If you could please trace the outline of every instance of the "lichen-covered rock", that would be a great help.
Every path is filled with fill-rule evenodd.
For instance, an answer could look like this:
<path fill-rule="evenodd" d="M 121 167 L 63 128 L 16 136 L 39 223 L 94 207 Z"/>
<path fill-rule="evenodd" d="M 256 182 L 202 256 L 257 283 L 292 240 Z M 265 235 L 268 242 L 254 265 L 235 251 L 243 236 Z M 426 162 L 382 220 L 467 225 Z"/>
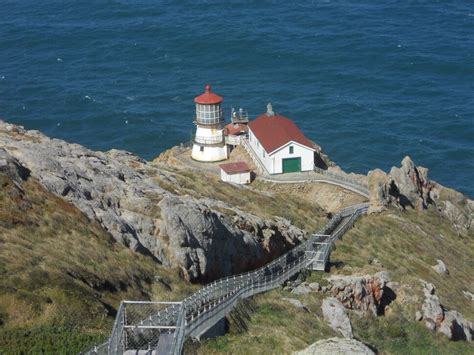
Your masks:
<path fill-rule="evenodd" d="M 17 183 L 21 183 L 23 181 L 27 179 L 30 174 L 29 170 L 24 167 L 13 157 L 4 149 L 0 147 L 0 173 L 6 174 L 10 178 Z"/>
<path fill-rule="evenodd" d="M 365 312 L 369 312 L 375 315 L 384 312 L 381 308 L 383 305 L 382 301 L 384 293 L 388 291 L 386 287 L 387 284 L 390 280 L 387 272 L 379 272 L 373 276 L 369 275 L 359 276 L 349 276 L 335 275 L 327 279 L 331 284 L 331 292 L 335 298 L 339 300 L 344 306 L 349 309 L 360 310 Z"/>
<path fill-rule="evenodd" d="M 431 202 L 430 191 L 433 187 L 428 178 L 428 169 L 420 167 L 416 167 L 412 159 L 407 155 L 402 161 L 400 168 L 394 167 L 393 166 L 389 174 L 396 188 L 392 189 L 391 193 L 397 200 L 400 205 L 404 207 L 410 206 L 420 210 L 427 208 L 427 205 Z"/>
<path fill-rule="evenodd" d="M 368 213 L 378 213 L 383 211 L 390 205 L 394 204 L 404 209 L 411 207 L 420 210 L 426 209 L 429 204 L 432 203 L 431 191 L 436 184 L 428 180 L 428 169 L 416 166 L 410 157 L 406 156 L 402 161 L 400 168 L 393 166 L 389 174 L 377 169 L 368 173 L 370 207 Z"/>
<path fill-rule="evenodd" d="M 293 353 L 295 355 L 346 355 L 350 354 L 357 355 L 374 355 L 375 353 L 367 346 L 361 342 L 354 339 L 350 339 L 340 338 L 335 337 L 318 341 L 319 342 L 314 343 L 307 348 Z"/>
<path fill-rule="evenodd" d="M 442 333 L 452 340 L 463 340 L 472 341 L 474 334 L 474 324 L 470 321 L 465 319 L 462 314 L 454 310 L 446 310 L 441 304 L 439 298 L 436 294 L 436 289 L 434 285 L 420 279 L 422 286 L 423 292 L 425 299 L 421 311 L 421 318 L 418 314 L 416 317 L 417 320 L 423 320 L 428 329 Z"/>
<path fill-rule="evenodd" d="M 346 310 L 342 304 L 339 300 L 333 297 L 330 297 L 323 300 L 322 305 L 322 309 L 323 315 L 325 320 L 332 329 L 337 332 L 341 334 L 343 337 L 351 339 L 353 338 L 352 327 L 348 316 Z"/>
<path fill-rule="evenodd" d="M 265 220 L 238 210 L 221 202 L 208 199 L 197 200 L 186 196 L 168 196 L 163 197 L 159 205 L 161 211 L 160 238 L 168 241 L 169 257 L 173 264 L 180 265 L 186 278 L 190 280 L 205 280 L 232 274 L 262 266 L 294 245 L 300 242 L 304 235 L 303 231 L 292 226 L 289 222 L 282 219 L 275 221 Z M 215 211 L 213 207 L 224 207 L 228 210 L 232 209 L 235 214 L 229 217 Z"/>
<path fill-rule="evenodd" d="M 439 327 L 439 332 L 444 334 L 451 340 L 461 340 L 472 341 L 474 334 L 474 327 L 473 323 L 465 319 L 463 315 L 456 311 L 453 310 L 445 312 L 443 321 Z"/>
<path fill-rule="evenodd" d="M 390 186 L 391 180 L 389 176 L 385 173 L 379 169 L 372 170 L 368 174 L 369 204 L 368 214 L 378 213 L 382 212 L 387 209 L 392 200 L 392 196 L 390 194 Z"/>

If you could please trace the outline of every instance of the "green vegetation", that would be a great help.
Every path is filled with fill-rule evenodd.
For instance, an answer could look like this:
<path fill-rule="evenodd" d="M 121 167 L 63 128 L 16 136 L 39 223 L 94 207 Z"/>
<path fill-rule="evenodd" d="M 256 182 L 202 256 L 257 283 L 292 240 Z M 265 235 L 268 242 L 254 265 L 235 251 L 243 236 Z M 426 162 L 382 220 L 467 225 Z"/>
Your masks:
<path fill-rule="evenodd" d="M 89 220 L 73 206 L 47 192 L 32 178 L 17 187 L 6 175 L 0 175 L 0 354 L 38 353 L 77 353 L 98 342 L 103 341 L 110 331 L 118 305 L 122 299 L 147 300 L 151 299 L 170 300 L 180 299 L 194 288 L 179 280 L 176 270 L 164 270 L 151 258 L 136 253 L 117 243 L 96 223 Z M 159 275 L 162 281 L 156 281 Z"/>

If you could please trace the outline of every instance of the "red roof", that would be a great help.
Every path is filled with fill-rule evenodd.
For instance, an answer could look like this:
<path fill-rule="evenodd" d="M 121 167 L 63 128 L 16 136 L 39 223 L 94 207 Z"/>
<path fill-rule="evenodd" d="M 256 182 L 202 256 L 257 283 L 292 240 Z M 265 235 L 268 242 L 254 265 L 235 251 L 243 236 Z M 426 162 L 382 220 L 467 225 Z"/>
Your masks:
<path fill-rule="evenodd" d="M 205 89 L 205 93 L 199 96 L 194 99 L 195 103 L 202 104 L 217 104 L 222 102 L 223 101 L 222 97 L 211 92 L 211 87 L 210 85 L 206 85 Z"/>
<path fill-rule="evenodd" d="M 250 170 L 249 166 L 244 162 L 243 161 L 238 162 L 222 164 L 218 166 L 228 174 L 232 174 L 249 172 Z"/>
<path fill-rule="evenodd" d="M 248 127 L 247 124 L 243 124 L 239 123 L 238 124 L 230 123 L 225 126 L 225 131 L 224 131 L 226 135 L 237 135 L 241 133 L 245 133 L 248 131 Z"/>
<path fill-rule="evenodd" d="M 293 141 L 314 150 L 314 146 L 305 136 L 292 120 L 286 117 L 279 115 L 268 116 L 267 114 L 263 114 L 249 123 L 249 127 L 258 140 L 262 145 L 267 153 L 271 153 L 277 149 L 290 142 Z"/>

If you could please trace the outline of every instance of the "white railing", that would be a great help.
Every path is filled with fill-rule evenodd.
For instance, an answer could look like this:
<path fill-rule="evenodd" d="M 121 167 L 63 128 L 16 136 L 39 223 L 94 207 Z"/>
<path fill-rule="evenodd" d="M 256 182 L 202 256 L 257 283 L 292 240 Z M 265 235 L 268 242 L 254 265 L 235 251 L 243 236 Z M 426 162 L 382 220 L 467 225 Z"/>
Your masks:
<path fill-rule="evenodd" d="M 213 145 L 216 144 L 223 144 L 224 142 L 224 136 L 218 137 L 212 137 L 198 136 L 194 136 L 194 141 L 199 144 Z"/>
<path fill-rule="evenodd" d="M 240 145 L 242 144 L 243 136 L 239 135 L 238 136 L 234 135 L 229 135 L 225 137 L 225 140 L 226 144 L 235 145 Z"/>
<path fill-rule="evenodd" d="M 243 138 L 242 141 L 242 145 L 256 165 L 257 169 L 260 173 L 264 175 L 268 175 L 269 174 L 267 170 L 250 145 L 250 144 L 247 138 Z"/>
<path fill-rule="evenodd" d="M 341 173 L 334 172 L 322 169 L 314 165 L 314 171 L 319 174 L 323 175 L 329 179 L 338 182 L 356 189 L 368 197 L 368 185 L 357 180 L 345 174 Z"/>

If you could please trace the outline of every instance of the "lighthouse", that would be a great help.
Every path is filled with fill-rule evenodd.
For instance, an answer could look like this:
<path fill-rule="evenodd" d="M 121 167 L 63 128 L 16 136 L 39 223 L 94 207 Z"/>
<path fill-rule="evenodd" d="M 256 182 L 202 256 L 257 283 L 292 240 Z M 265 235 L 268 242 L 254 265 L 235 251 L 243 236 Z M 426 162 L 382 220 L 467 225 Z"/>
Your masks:
<path fill-rule="evenodd" d="M 224 119 L 221 105 L 223 101 L 222 97 L 212 92 L 210 85 L 207 85 L 203 94 L 194 99 L 196 106 L 196 115 L 195 122 L 197 127 L 195 136 L 193 141 L 192 158 L 199 161 L 208 162 L 214 162 L 224 160 L 228 158 L 228 150 L 225 143 L 224 132 Z"/>

